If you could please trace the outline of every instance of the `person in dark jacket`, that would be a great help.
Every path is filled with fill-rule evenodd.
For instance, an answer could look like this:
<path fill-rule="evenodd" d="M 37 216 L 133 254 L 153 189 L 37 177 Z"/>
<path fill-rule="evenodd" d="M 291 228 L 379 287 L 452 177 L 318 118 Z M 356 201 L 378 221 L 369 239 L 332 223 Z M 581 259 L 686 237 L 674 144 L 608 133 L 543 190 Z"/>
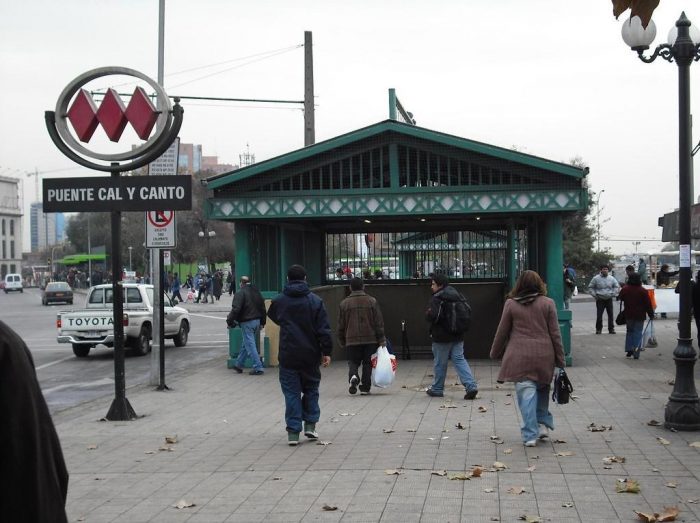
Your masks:
<path fill-rule="evenodd" d="M 459 377 L 460 381 L 465 388 L 465 394 L 464 399 L 471 400 L 476 398 L 478 391 L 478 386 L 467 361 L 464 355 L 464 332 L 453 334 L 445 328 L 440 320 L 441 303 L 458 301 L 465 299 L 457 290 L 450 286 L 448 277 L 442 273 L 431 275 L 431 290 L 433 294 L 425 314 L 426 320 L 431 324 L 430 333 L 432 340 L 432 350 L 434 358 L 434 379 L 432 385 L 425 392 L 430 396 L 443 397 L 448 360 L 451 359 Z"/>
<path fill-rule="evenodd" d="M 302 430 L 302 421 L 305 436 L 311 439 L 318 439 L 316 424 L 320 418 L 319 395 L 319 387 L 321 375 L 319 366 L 328 367 L 331 362 L 332 340 L 327 313 L 322 300 L 315 294 L 311 292 L 306 281 L 306 271 L 301 265 L 292 265 L 287 272 L 287 282 L 282 293 L 273 299 L 267 316 L 280 326 L 279 357 L 279 378 L 286 405 L 285 416 L 288 444 L 293 446 L 299 444 L 299 435 Z"/>
<path fill-rule="evenodd" d="M 385 346 L 386 342 L 383 317 L 377 300 L 365 293 L 362 278 L 353 278 L 350 282 L 350 294 L 339 304 L 338 327 L 338 337 L 341 347 L 347 349 L 349 376 L 349 394 L 356 394 L 359 383 L 360 394 L 365 395 L 370 393 L 371 385 L 371 357 L 380 345 Z M 362 364 L 362 378 L 361 383 L 358 375 L 358 367 Z"/>
<path fill-rule="evenodd" d="M 691 298 L 692 312 L 696 325 L 698 335 L 698 339 L 700 339 L 700 271 L 697 271 L 695 280 L 691 280 Z M 675 289 L 675 293 L 678 294 L 680 293 L 680 285 L 677 285 Z"/>
<path fill-rule="evenodd" d="M 259 332 L 260 327 L 264 327 L 266 320 L 266 313 L 264 300 L 259 290 L 252 285 L 248 276 L 242 276 L 240 280 L 240 291 L 235 293 L 232 303 L 232 307 L 226 320 L 229 329 L 239 323 L 242 333 L 242 346 L 233 369 L 238 373 L 242 373 L 245 360 L 249 357 L 253 363 L 253 369 L 248 373 L 255 376 L 264 374 L 263 365 L 256 346 L 256 337 Z"/>
<path fill-rule="evenodd" d="M 656 283 L 657 287 L 668 286 L 672 277 L 678 275 L 680 271 L 679 270 L 673 271 L 669 271 L 669 264 L 662 264 L 662 265 L 659 271 L 656 275 Z"/>
<path fill-rule="evenodd" d="M 642 287 L 641 278 L 638 273 L 634 272 L 629 275 L 627 284 L 623 286 L 618 296 L 618 300 L 623 301 L 626 321 L 626 328 L 625 349 L 627 358 L 634 357 L 634 359 L 639 359 L 642 342 L 642 338 L 645 319 L 647 316 L 652 320 L 654 316 L 654 312 L 648 292 Z"/>
<path fill-rule="evenodd" d="M 5 420 L 0 427 L 0 521 L 26 523 L 63 523 L 67 521 L 65 506 L 68 484 L 68 475 L 58 437 L 43 395 L 38 382 L 31 354 L 23 340 L 8 326 L 0 320 L 0 404 Z"/>

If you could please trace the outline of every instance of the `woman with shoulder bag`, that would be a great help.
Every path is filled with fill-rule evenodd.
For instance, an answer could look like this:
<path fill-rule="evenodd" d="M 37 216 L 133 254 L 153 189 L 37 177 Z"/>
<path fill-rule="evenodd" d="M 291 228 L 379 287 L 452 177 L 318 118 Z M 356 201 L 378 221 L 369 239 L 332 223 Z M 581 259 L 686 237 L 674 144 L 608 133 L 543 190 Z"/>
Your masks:
<path fill-rule="evenodd" d="M 626 330 L 625 347 L 626 357 L 630 358 L 639 359 L 642 342 L 642 338 L 645 319 L 648 315 L 649 319 L 653 319 L 654 313 L 648 292 L 642 287 L 640 274 L 636 273 L 630 273 L 628 280 L 627 285 L 623 286 L 618 296 L 624 305 L 624 309 L 626 322 Z"/>
<path fill-rule="evenodd" d="M 565 366 L 564 354 L 556 308 L 554 301 L 546 296 L 546 287 L 540 276 L 535 271 L 527 270 L 518 278 L 515 286 L 508 295 L 490 353 L 491 359 L 502 359 L 497 382 L 514 382 L 517 400 L 522 419 L 521 434 L 525 447 L 535 447 L 538 439 L 547 439 L 549 430 L 554 428 L 553 417 L 549 410 L 550 387 L 556 367 L 561 369 Z"/>

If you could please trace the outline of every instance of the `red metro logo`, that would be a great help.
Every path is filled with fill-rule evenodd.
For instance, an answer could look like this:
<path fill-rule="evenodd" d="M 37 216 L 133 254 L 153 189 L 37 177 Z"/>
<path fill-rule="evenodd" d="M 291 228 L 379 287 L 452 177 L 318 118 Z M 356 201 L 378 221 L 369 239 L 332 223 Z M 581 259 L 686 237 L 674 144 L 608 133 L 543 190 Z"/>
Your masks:
<path fill-rule="evenodd" d="M 182 121 L 182 109 L 177 102 L 173 105 L 163 88 L 151 78 L 133 69 L 121 67 L 102 67 L 82 74 L 68 84 L 58 98 L 54 112 L 46 111 L 47 127 L 53 141 L 65 155 L 84 166 L 99 170 L 114 170 L 111 166 L 93 163 L 85 157 L 111 163 L 129 161 L 128 168 L 135 168 L 136 164 L 143 165 L 145 160 L 152 160 L 163 152 L 176 136 Z M 126 103 L 114 88 L 108 88 L 98 105 L 86 85 L 102 77 L 115 77 L 115 83 L 120 86 L 126 76 L 128 82 L 137 84 Z M 118 144 L 128 124 L 142 143 L 132 147 L 133 139 L 123 148 L 111 148 L 108 152 L 88 146 L 100 126 L 110 142 Z"/>

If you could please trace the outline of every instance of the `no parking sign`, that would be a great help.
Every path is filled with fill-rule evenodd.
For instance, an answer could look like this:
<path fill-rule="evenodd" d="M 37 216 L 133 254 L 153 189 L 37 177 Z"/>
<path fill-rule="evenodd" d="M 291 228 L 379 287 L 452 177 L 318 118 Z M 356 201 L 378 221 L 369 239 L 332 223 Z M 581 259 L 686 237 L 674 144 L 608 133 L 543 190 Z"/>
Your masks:
<path fill-rule="evenodd" d="M 151 248 L 170 248 L 176 246 L 175 217 L 174 211 L 148 211 L 146 214 L 146 247 Z"/>

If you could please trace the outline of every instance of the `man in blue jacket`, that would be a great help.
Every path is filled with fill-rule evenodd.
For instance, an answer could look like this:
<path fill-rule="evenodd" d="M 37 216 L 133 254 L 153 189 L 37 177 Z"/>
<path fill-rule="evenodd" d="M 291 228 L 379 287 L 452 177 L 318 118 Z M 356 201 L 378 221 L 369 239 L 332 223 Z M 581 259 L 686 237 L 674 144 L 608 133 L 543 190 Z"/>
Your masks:
<path fill-rule="evenodd" d="M 311 439 L 318 439 L 316 424 L 320 418 L 319 395 L 319 388 L 321 377 L 320 366 L 327 367 L 331 361 L 332 340 L 327 313 L 322 300 L 310 290 L 306 280 L 306 271 L 301 265 L 293 265 L 288 269 L 287 282 L 282 293 L 273 299 L 267 316 L 280 327 L 279 356 L 279 378 L 285 401 L 285 419 L 289 445 L 293 446 L 298 445 L 303 421 L 303 429 L 305 436 Z"/>

